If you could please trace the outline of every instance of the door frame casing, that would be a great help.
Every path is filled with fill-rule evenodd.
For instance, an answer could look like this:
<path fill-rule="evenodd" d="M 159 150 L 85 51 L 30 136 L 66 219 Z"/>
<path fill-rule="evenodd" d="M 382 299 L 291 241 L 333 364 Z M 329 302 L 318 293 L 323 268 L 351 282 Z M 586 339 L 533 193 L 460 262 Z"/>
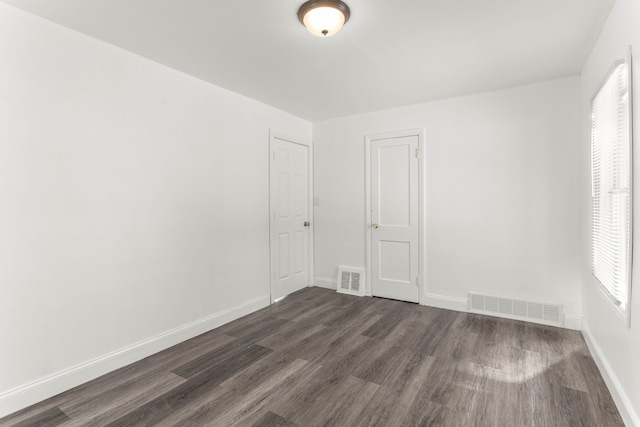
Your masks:
<path fill-rule="evenodd" d="M 311 224 L 308 228 L 308 280 L 307 287 L 313 286 L 314 263 L 314 255 L 313 251 L 314 245 L 313 237 L 314 233 L 313 204 L 313 149 L 311 141 L 282 132 L 271 129 L 269 131 L 269 149 L 268 153 L 269 171 L 269 208 L 268 212 L 269 224 L 269 234 L 268 238 L 269 256 L 269 290 L 270 304 L 274 304 L 273 295 L 273 289 L 276 271 L 275 264 L 276 260 L 272 249 L 272 241 L 275 231 L 275 221 L 273 221 L 273 193 L 272 158 L 274 150 L 274 140 L 280 140 L 307 147 L 307 198 L 308 220 Z"/>
<path fill-rule="evenodd" d="M 418 162 L 418 249 L 419 304 L 424 306 L 426 293 L 425 274 L 426 252 L 425 248 L 426 218 L 425 191 L 426 187 L 424 167 L 426 159 L 424 147 L 424 136 L 425 132 L 423 128 L 414 129 L 374 134 L 365 136 L 365 273 L 366 295 L 372 296 L 372 226 L 371 167 L 371 146 L 373 141 L 414 136 L 418 136 L 418 149 L 419 153 Z"/>

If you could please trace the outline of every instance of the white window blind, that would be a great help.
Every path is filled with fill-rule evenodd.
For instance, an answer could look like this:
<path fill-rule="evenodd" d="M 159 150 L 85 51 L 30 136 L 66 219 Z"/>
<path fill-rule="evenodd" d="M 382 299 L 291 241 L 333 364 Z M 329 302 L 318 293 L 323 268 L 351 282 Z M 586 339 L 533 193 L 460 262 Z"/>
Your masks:
<path fill-rule="evenodd" d="M 592 254 L 593 274 L 611 300 L 623 313 L 627 313 L 631 275 L 631 193 L 631 151 L 629 71 L 625 62 L 616 64 L 605 82 L 592 101 Z"/>

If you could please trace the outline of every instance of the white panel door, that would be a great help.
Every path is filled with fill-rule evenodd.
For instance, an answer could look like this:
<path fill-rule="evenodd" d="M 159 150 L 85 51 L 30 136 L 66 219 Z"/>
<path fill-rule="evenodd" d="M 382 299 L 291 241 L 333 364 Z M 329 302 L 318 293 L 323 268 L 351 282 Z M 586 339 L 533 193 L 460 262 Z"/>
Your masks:
<path fill-rule="evenodd" d="M 419 303 L 420 290 L 419 285 L 419 142 L 418 135 L 372 140 L 370 149 L 371 157 L 371 275 L 372 295 Z"/>
<path fill-rule="evenodd" d="M 310 231 L 309 210 L 309 147 L 292 141 L 290 138 L 273 133 L 271 137 L 270 184 L 271 231 L 270 242 L 271 264 L 271 297 L 272 301 L 308 286 L 309 282 L 309 235 Z"/>

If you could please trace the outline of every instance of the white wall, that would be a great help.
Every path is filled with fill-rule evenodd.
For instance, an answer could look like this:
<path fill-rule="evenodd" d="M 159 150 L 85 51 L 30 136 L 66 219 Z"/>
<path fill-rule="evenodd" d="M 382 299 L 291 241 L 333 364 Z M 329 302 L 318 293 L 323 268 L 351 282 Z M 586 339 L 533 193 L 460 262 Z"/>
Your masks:
<path fill-rule="evenodd" d="M 578 327 L 581 314 L 580 276 L 580 211 L 581 194 L 580 169 L 579 79 L 575 77 L 495 92 L 474 95 L 374 113 L 337 119 L 314 124 L 315 194 L 321 205 L 315 208 L 315 262 L 316 284 L 335 287 L 338 264 L 361 267 L 365 264 L 365 180 L 364 135 L 414 128 L 425 128 L 426 162 L 426 291 L 429 303 L 466 309 L 467 292 L 472 291 L 530 300 L 563 304 L 570 324 Z"/>
<path fill-rule="evenodd" d="M 268 149 L 270 128 L 310 140 L 311 123 L 25 13 L 0 4 L 0 261 L 0 416 L 62 387 L 54 374 L 93 361 L 98 363 L 63 384 L 67 386 L 131 360 L 111 353 L 220 312 L 223 319 L 269 303 Z M 191 329 L 137 350 L 135 358 L 199 330 Z M 115 362 L 95 359 L 105 357 L 122 357 Z"/>
<path fill-rule="evenodd" d="M 583 240 L 582 244 L 584 332 L 619 408 L 628 425 L 640 426 L 640 247 L 637 243 L 640 236 L 640 182 L 638 178 L 640 170 L 640 157 L 638 149 L 640 118 L 640 35 L 638 20 L 640 16 L 640 2 L 633 0 L 618 0 L 581 74 L 581 89 L 582 99 L 581 108 L 582 140 L 580 147 L 582 169 L 582 183 L 583 205 L 582 210 Z M 635 58 L 633 62 L 634 110 L 634 121 L 636 125 L 634 163 L 635 172 L 634 205 L 634 229 L 635 252 L 634 256 L 631 313 L 631 327 L 627 328 L 623 319 L 599 290 L 591 273 L 591 256 L 590 137 L 590 102 L 615 60 L 625 58 L 629 44 L 635 49 Z"/>

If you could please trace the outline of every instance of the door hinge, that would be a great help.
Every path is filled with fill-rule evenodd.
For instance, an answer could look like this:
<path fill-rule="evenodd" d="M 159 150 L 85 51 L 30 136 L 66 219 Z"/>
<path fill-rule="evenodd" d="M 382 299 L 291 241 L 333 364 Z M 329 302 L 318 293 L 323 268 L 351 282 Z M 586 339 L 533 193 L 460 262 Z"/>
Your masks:
<path fill-rule="evenodd" d="M 276 151 L 273 151 L 273 159 L 276 159 Z"/>
<path fill-rule="evenodd" d="M 420 158 L 420 149 L 418 146 L 415 150 L 415 154 L 416 158 Z"/>
<path fill-rule="evenodd" d="M 420 278 L 418 277 L 416 277 L 416 286 L 420 287 L 418 286 L 420 286 Z"/>

